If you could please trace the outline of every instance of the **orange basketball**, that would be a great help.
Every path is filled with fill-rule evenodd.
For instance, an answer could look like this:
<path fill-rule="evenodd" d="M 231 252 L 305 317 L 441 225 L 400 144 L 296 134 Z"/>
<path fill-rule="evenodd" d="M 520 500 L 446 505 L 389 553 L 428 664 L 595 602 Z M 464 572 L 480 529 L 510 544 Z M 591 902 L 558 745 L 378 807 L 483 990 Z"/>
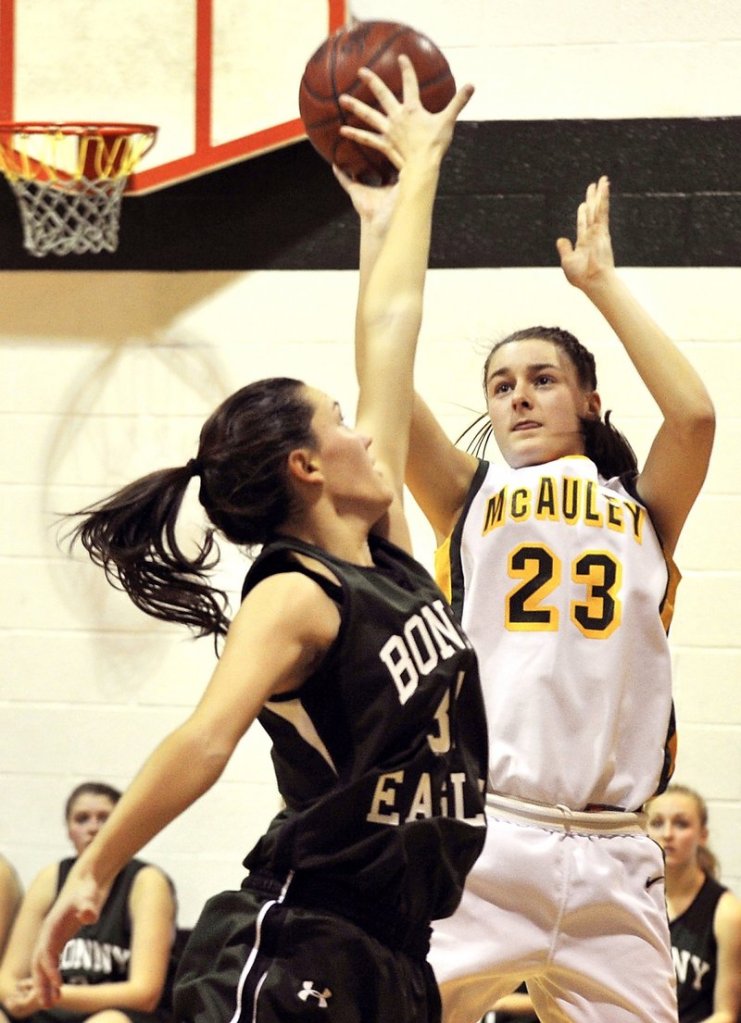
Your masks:
<path fill-rule="evenodd" d="M 357 76 L 358 69 L 364 66 L 374 71 L 400 100 L 402 93 L 402 81 L 397 57 L 403 53 L 410 58 L 418 78 L 421 100 L 428 110 L 439 113 L 455 95 L 456 86 L 446 58 L 430 39 L 407 25 L 383 21 L 364 21 L 339 30 L 327 39 L 308 61 L 300 84 L 299 97 L 300 114 L 310 141 L 319 154 L 330 163 L 335 163 L 353 179 L 376 186 L 394 180 L 396 170 L 380 153 L 341 136 L 339 130 L 342 124 L 369 127 L 338 105 L 340 94 L 347 93 L 374 107 L 380 107 L 369 87 Z"/>

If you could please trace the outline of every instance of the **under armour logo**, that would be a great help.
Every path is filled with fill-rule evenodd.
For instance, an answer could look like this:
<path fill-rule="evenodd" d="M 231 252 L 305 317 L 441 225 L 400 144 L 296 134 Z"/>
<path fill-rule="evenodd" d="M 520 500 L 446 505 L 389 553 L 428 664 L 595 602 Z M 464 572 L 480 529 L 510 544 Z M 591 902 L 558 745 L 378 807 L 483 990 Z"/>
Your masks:
<path fill-rule="evenodd" d="M 298 992 L 298 997 L 305 1002 L 310 998 L 317 999 L 319 1008 L 328 1008 L 328 1000 L 332 995 L 332 991 L 326 987 L 322 993 L 313 987 L 313 981 L 303 981 L 302 990 Z"/>

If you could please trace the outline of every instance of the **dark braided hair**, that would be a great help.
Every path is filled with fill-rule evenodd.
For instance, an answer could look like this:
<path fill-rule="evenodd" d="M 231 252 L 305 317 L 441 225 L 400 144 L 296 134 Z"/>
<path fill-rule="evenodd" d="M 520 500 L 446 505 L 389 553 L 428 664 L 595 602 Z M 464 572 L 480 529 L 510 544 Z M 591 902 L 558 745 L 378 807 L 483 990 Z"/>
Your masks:
<path fill-rule="evenodd" d="M 628 440 L 610 421 L 611 412 L 607 411 L 603 420 L 583 417 L 581 423 L 586 455 L 594 462 L 602 476 L 607 479 L 626 473 L 637 472 L 637 458 Z M 597 390 L 596 366 L 594 356 L 573 334 L 559 327 L 534 326 L 513 332 L 495 344 L 490 351 L 484 364 L 483 381 L 485 392 L 490 362 L 494 354 L 504 345 L 513 342 L 533 339 L 551 342 L 562 350 L 574 366 L 580 386 L 587 391 Z M 484 413 L 459 436 L 457 443 L 469 438 L 466 450 L 483 459 L 492 430 L 488 415 Z"/>
<path fill-rule="evenodd" d="M 155 618 L 187 625 L 199 635 L 225 636 L 229 625 L 226 593 L 208 584 L 209 575 L 221 556 L 213 534 L 218 529 L 230 542 L 249 549 L 266 543 L 294 509 L 288 478 L 287 457 L 297 447 L 316 445 L 311 423 L 314 411 L 301 382 L 288 378 L 270 378 L 247 385 L 225 400 L 202 426 L 197 457 L 184 466 L 156 471 L 130 484 L 103 501 L 75 513 L 83 519 L 68 534 L 70 545 L 79 541 L 113 586 L 125 591 L 137 607 Z M 195 555 L 187 555 L 176 536 L 177 519 L 191 476 L 200 475 L 199 500 L 214 528 L 207 529 Z"/>

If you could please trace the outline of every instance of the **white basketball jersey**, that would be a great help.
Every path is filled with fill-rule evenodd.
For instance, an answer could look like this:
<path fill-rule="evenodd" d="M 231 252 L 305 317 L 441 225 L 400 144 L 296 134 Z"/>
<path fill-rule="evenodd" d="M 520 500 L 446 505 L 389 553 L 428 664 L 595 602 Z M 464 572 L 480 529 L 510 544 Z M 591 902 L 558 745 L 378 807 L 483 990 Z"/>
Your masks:
<path fill-rule="evenodd" d="M 478 654 L 489 732 L 489 790 L 533 801 L 565 805 L 575 810 L 601 806 L 635 810 L 667 782 L 673 767 L 674 737 L 670 655 L 667 636 L 679 574 L 664 554 L 646 510 L 619 479 L 602 480 L 593 462 L 584 456 L 570 456 L 540 465 L 518 469 L 481 462 L 465 507 L 451 536 L 437 553 L 438 576 Z"/>

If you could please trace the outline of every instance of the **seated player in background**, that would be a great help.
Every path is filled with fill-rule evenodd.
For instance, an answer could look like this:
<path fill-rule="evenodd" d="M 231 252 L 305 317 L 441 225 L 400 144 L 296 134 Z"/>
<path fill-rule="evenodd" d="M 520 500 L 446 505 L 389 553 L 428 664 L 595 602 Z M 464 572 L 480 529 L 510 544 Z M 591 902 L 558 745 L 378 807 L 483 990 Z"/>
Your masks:
<path fill-rule="evenodd" d="M 685 785 L 671 784 L 664 792 L 647 803 L 649 835 L 663 848 L 665 859 L 665 886 L 673 956 L 678 988 L 679 1023 L 736 1023 L 741 1016 L 741 900 L 717 880 L 718 864 L 708 846 L 708 813 L 705 801 L 699 793 Z"/>
<path fill-rule="evenodd" d="M 132 859 L 118 873 L 97 921 L 87 926 L 65 944 L 60 956 L 61 994 L 53 1009 L 43 1009 L 31 979 L 31 955 L 43 922 L 77 858 L 92 841 L 120 799 L 120 791 L 101 782 L 84 782 L 75 788 L 66 802 L 65 818 L 70 839 L 77 855 L 51 864 L 38 874 L 24 897 L 0 967 L 0 1000 L 9 1019 L 29 1019 L 34 1023 L 93 1021 L 102 1023 L 154 1023 L 165 1018 L 158 1010 L 164 987 L 175 928 L 176 900 L 172 883 L 158 867 Z"/>

